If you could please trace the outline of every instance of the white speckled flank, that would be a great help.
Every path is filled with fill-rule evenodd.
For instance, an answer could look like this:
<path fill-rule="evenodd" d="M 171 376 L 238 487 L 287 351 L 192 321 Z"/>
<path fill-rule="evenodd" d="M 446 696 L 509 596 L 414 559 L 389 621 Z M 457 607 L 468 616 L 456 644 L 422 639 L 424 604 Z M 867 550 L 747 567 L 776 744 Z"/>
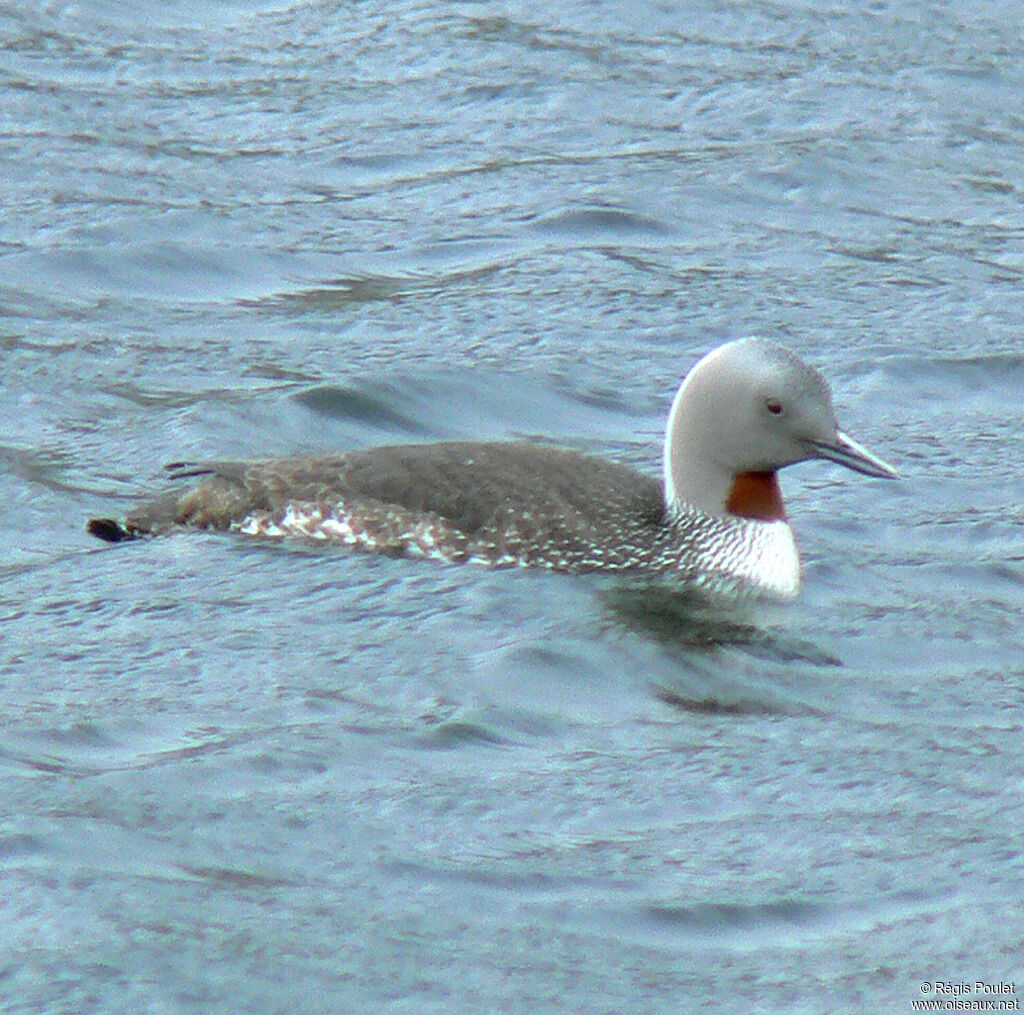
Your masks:
<path fill-rule="evenodd" d="M 836 425 L 829 388 L 821 375 L 783 348 L 751 338 L 712 351 L 693 368 L 673 401 L 664 444 L 663 484 L 630 468 L 568 450 L 534 443 L 454 442 L 386 447 L 330 455 L 178 467 L 175 478 L 199 478 L 197 485 L 155 498 L 130 513 L 124 523 L 94 518 L 89 531 L 109 541 L 188 528 L 229 529 L 250 537 L 328 541 L 358 549 L 459 563 L 533 567 L 572 572 L 607 571 L 660 578 L 730 596 L 752 595 L 788 599 L 799 592 L 802 567 L 777 478 L 778 469 L 811 458 L 825 458 L 875 477 L 893 477 L 893 470 L 842 433 Z"/>
<path fill-rule="evenodd" d="M 374 552 L 395 553 L 460 563 L 470 559 L 464 547 L 467 541 L 441 518 L 433 516 L 414 518 L 406 511 L 386 511 L 371 520 L 361 515 L 357 506 L 351 513 L 343 501 L 328 508 L 309 504 L 288 504 L 280 515 L 263 512 L 253 513 L 231 526 L 233 530 L 245 535 L 263 538 L 300 538 L 336 542 L 355 548 Z"/>
<path fill-rule="evenodd" d="M 343 501 L 327 507 L 307 504 L 288 504 L 280 514 L 252 513 L 231 527 L 242 535 L 274 539 L 297 538 L 335 542 L 360 550 L 436 560 L 453 564 L 471 563 L 497 567 L 541 567 L 557 571 L 642 571 L 652 575 L 677 578 L 688 584 L 720 593 L 751 593 L 783 599 L 793 598 L 800 590 L 800 560 L 792 530 L 786 522 L 706 516 L 686 504 L 681 506 L 661 535 L 630 547 L 627 541 L 615 548 L 594 544 L 572 548 L 555 541 L 544 543 L 507 533 L 500 546 L 491 536 L 470 536 L 437 515 L 416 516 L 402 509 L 384 509 L 367 513 L 360 504 L 350 507 Z M 533 519 L 527 514 L 519 520 L 531 525 Z"/>

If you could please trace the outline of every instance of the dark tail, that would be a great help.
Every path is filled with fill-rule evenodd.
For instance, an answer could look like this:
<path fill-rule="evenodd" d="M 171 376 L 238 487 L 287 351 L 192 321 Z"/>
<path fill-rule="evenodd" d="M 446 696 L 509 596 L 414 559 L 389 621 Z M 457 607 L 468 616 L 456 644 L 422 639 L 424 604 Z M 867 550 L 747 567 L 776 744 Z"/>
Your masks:
<path fill-rule="evenodd" d="M 87 531 L 92 535 L 102 540 L 113 543 L 137 538 L 138 534 L 115 520 L 108 518 L 92 518 L 87 524 Z"/>

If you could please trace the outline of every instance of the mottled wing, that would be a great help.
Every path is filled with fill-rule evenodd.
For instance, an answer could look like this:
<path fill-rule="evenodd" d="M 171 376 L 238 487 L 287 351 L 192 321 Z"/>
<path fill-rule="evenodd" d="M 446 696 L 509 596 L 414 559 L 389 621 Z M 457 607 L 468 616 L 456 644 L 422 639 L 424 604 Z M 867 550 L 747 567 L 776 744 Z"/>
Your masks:
<path fill-rule="evenodd" d="M 588 545 L 608 541 L 606 527 L 624 517 L 657 521 L 661 510 L 661 490 L 655 481 L 628 468 L 567 450 L 526 443 L 451 442 L 429 445 L 400 445 L 347 453 L 246 462 L 217 462 L 201 466 L 177 465 L 172 472 L 174 478 L 203 478 L 193 488 L 170 491 L 139 506 L 127 516 L 125 534 L 153 533 L 179 527 L 226 529 L 256 514 L 275 517 L 298 505 L 331 511 L 341 503 L 347 511 L 393 505 L 412 513 L 438 516 L 466 536 L 532 542 L 538 531 L 583 555 Z"/>

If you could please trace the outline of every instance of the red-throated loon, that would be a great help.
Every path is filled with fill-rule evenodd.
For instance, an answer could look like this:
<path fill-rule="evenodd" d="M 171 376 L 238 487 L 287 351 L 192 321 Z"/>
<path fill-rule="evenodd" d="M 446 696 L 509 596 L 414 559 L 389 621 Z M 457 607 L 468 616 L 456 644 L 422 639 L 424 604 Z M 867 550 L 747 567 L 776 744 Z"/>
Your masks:
<path fill-rule="evenodd" d="M 569 450 L 522 442 L 452 442 L 384 447 L 333 454 L 180 467 L 170 476 L 198 481 L 141 504 L 122 523 L 104 518 L 90 520 L 89 532 L 110 541 L 185 529 L 231 529 L 251 536 L 317 538 L 384 553 L 578 572 L 604 570 L 676 578 L 686 584 L 788 599 L 799 591 L 801 567 L 778 481 L 778 469 L 809 459 L 828 459 L 875 478 L 895 478 L 895 470 L 844 434 L 836 423 L 829 386 L 821 375 L 791 352 L 769 341 L 753 338 L 727 343 L 698 361 L 676 393 L 665 432 L 662 484 L 628 467 Z"/>

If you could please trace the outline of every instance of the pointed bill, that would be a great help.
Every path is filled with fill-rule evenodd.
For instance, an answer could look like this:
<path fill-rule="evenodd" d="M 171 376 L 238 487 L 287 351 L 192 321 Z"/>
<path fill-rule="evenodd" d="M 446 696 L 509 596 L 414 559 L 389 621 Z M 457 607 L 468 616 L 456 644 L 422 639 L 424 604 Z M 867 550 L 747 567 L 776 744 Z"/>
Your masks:
<path fill-rule="evenodd" d="M 886 462 L 872 453 L 841 431 L 837 431 L 834 441 L 810 441 L 817 457 L 829 460 L 871 477 L 894 479 L 899 477 L 896 470 Z"/>

